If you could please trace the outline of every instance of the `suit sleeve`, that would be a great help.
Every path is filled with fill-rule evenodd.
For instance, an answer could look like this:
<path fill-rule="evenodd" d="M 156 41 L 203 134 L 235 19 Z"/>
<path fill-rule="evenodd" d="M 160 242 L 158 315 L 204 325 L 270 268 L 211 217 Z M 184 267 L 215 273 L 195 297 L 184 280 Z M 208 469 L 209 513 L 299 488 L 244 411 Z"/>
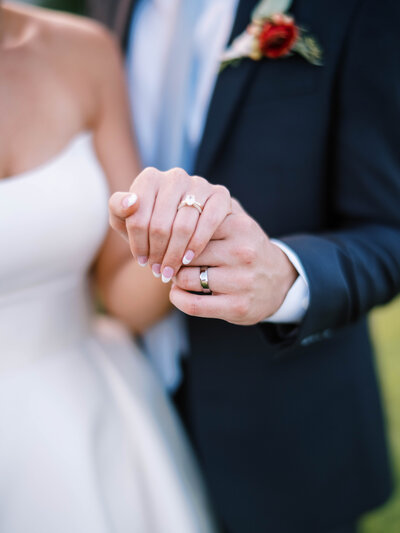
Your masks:
<path fill-rule="evenodd" d="M 331 180 L 329 184 L 332 230 L 318 234 L 307 234 L 288 236 L 279 238 L 297 254 L 307 274 L 310 292 L 310 305 L 301 326 L 281 329 L 271 326 L 262 326 L 269 340 L 283 348 L 300 344 L 305 345 L 331 335 L 335 330 L 361 318 L 375 306 L 390 301 L 400 290 L 400 32 L 399 28 L 400 10 L 398 0 L 390 0 L 383 2 L 363 2 L 352 23 L 340 62 L 334 109 Z"/>

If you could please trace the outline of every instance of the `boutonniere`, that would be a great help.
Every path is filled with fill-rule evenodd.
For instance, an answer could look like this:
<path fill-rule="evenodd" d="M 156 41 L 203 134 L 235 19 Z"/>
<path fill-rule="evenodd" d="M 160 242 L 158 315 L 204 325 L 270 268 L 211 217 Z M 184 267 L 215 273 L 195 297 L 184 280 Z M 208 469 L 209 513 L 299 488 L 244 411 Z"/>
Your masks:
<path fill-rule="evenodd" d="M 222 55 L 220 71 L 232 64 L 236 65 L 244 58 L 250 58 L 257 61 L 266 58 L 275 59 L 289 56 L 296 53 L 302 56 L 313 65 L 322 66 L 322 50 L 314 37 L 308 34 L 306 30 L 297 25 L 293 17 L 287 14 L 293 0 L 261 0 L 252 13 L 251 22 L 245 31 L 234 40 L 231 45 Z"/>

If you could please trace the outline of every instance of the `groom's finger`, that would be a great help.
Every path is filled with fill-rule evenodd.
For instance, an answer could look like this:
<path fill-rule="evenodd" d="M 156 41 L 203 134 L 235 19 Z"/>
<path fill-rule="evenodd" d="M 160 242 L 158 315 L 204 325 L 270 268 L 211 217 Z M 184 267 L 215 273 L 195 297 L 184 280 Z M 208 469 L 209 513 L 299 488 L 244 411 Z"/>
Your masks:
<path fill-rule="evenodd" d="M 214 240 L 210 241 L 206 248 L 201 255 L 196 258 L 190 263 L 190 267 L 205 267 L 203 266 L 212 267 L 233 266 L 233 260 L 232 255 L 230 251 L 230 246 L 229 241 L 221 239 L 223 240 Z"/>
<path fill-rule="evenodd" d="M 205 318 L 210 318 L 225 319 L 227 312 L 232 306 L 232 297 L 225 295 L 199 295 L 190 293 L 181 289 L 175 285 L 173 285 L 170 292 L 170 300 L 172 304 L 187 315 Z"/>
<path fill-rule="evenodd" d="M 246 274 L 240 270 L 228 267 L 214 267 L 208 268 L 208 284 L 210 289 L 213 293 L 224 294 L 231 294 L 241 290 L 242 287 L 247 286 L 245 278 Z M 199 292 L 203 292 L 203 291 L 200 281 L 200 267 L 182 267 L 173 282 L 181 289 L 188 291 Z"/>

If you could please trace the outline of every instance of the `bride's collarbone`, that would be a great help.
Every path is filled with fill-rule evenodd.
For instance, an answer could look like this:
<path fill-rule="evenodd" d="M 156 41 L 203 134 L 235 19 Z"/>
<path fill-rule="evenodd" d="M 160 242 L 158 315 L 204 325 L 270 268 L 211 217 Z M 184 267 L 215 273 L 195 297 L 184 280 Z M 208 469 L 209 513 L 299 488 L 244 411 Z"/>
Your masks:
<path fill-rule="evenodd" d="M 87 129 L 83 111 L 79 96 L 61 84 L 54 83 L 54 80 L 48 79 L 44 76 L 40 79 L 25 76 L 25 80 L 20 79 L 16 84 L 9 78 L 7 90 L 1 83 L 0 92 L 0 137 L 2 141 L 0 147 L 0 179 L 11 177 L 23 173 L 41 165 L 51 159 L 66 146 L 71 139 L 80 131 Z"/>
<path fill-rule="evenodd" d="M 0 178 L 12 177 L 37 167 L 51 159 L 59 152 L 81 131 L 90 129 L 96 118 L 95 77 L 89 61 L 82 49 L 82 45 L 91 35 L 67 16 L 50 14 L 48 18 L 40 18 L 35 35 L 21 46 L 11 50 L 0 50 L 0 134 L 2 141 L 0 147 Z"/>
<path fill-rule="evenodd" d="M 0 137 L 2 141 L 0 145 L 0 179 L 16 176 L 42 165 L 62 151 L 79 132 L 90 129 L 90 123 L 89 114 L 82 102 L 82 97 L 70 87 L 62 82 L 57 82 L 44 76 L 40 79 L 31 79 L 26 75 L 24 83 L 20 80 L 13 86 L 12 79 L 8 80 L 8 88 L 4 88 L 4 83 L 0 85 Z"/>

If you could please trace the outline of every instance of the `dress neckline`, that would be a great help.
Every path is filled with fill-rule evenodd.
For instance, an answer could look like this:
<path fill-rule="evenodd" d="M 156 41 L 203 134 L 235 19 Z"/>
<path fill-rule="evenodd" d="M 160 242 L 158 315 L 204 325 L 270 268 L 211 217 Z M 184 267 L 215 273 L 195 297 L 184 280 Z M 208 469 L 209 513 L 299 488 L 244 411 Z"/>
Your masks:
<path fill-rule="evenodd" d="M 12 182 L 33 176 L 40 173 L 45 169 L 52 166 L 57 163 L 65 157 L 78 145 L 87 140 L 91 140 L 93 136 L 93 131 L 85 130 L 76 134 L 58 151 L 47 160 L 27 170 L 0 179 L 0 185 L 5 183 Z"/>

